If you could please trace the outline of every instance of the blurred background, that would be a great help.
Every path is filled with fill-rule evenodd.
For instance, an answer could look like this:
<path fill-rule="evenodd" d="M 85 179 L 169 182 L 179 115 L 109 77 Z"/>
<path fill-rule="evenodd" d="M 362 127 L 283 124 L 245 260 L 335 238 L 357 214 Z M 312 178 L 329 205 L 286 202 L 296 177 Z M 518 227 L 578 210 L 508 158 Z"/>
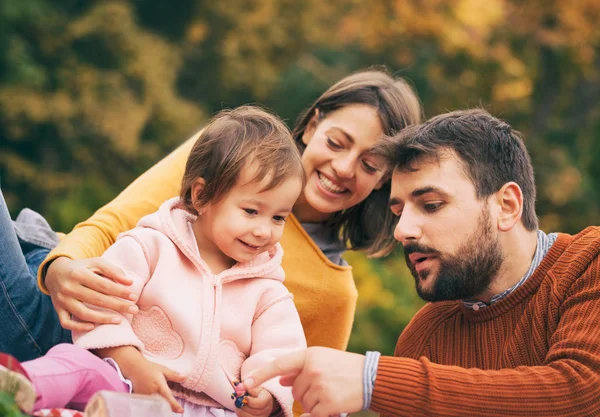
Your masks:
<path fill-rule="evenodd" d="M 598 0 L 337 0 L 269 0 L 257 1 L 144 0 L 114 1 L 70 0 L 0 0 L 0 184 L 13 216 L 23 207 L 31 207 L 46 216 L 55 230 L 67 231 L 117 194 L 127 184 L 196 131 L 216 110 L 248 103 L 263 103 L 292 126 L 297 116 L 330 85 L 351 72 L 374 65 L 386 65 L 393 73 L 407 78 L 418 92 L 427 117 L 458 108 L 482 106 L 523 132 L 534 163 L 538 187 L 538 212 L 543 230 L 576 232 L 587 225 L 600 223 L 600 8 Z M 350 350 L 362 352 L 370 348 L 392 353 L 398 335 L 421 304 L 400 252 L 377 262 L 354 254 L 346 256 L 354 268 L 361 298 Z"/>

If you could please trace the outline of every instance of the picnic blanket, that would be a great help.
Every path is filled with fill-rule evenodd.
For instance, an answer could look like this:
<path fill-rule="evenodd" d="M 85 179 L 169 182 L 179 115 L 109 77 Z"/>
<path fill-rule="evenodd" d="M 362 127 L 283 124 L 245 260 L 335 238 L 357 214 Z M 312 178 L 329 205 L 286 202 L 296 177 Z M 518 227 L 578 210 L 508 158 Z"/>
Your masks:
<path fill-rule="evenodd" d="M 80 411 L 60 408 L 55 408 L 51 409 L 45 409 L 37 411 L 32 416 L 41 417 L 84 417 L 84 413 Z"/>

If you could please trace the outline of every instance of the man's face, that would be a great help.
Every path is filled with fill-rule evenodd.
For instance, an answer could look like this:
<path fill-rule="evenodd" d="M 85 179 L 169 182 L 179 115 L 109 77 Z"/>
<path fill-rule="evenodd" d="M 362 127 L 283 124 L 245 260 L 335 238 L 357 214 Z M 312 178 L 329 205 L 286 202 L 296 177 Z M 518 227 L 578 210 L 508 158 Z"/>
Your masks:
<path fill-rule="evenodd" d="M 397 170 L 393 173 L 390 205 L 393 212 L 400 217 L 393 236 L 403 245 L 407 264 L 414 278 L 418 294 L 427 301 L 437 301 L 475 298 L 489 287 L 503 262 L 503 256 L 494 219 L 491 215 L 487 199 L 479 200 L 473 184 L 466 174 L 457 156 L 452 152 L 446 152 L 439 161 L 430 159 L 417 160 L 413 165 L 414 171 L 403 171 Z"/>

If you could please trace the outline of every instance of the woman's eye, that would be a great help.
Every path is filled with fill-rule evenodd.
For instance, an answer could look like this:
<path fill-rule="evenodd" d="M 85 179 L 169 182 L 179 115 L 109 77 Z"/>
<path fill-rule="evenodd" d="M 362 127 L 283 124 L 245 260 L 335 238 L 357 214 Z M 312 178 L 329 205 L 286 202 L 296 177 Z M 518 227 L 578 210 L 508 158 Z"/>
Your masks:
<path fill-rule="evenodd" d="M 365 161 L 363 161 L 362 164 L 365 170 L 370 173 L 375 173 L 375 172 L 379 171 L 379 169 L 371 165 Z"/>
<path fill-rule="evenodd" d="M 256 215 L 258 213 L 257 210 L 248 208 L 245 208 L 243 209 L 247 214 L 252 215 Z"/>
<path fill-rule="evenodd" d="M 326 141 L 328 145 L 329 146 L 333 149 L 341 149 L 342 147 L 343 146 L 333 140 L 329 137 L 326 137 Z"/>

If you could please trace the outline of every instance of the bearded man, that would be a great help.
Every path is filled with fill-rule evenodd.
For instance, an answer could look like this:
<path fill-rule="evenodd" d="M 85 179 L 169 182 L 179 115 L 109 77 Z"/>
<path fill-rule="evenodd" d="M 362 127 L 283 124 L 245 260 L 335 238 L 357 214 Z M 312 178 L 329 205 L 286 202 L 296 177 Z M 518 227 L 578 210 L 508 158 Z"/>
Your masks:
<path fill-rule="evenodd" d="M 402 142 L 392 151 L 397 165 L 393 173 L 390 208 L 399 217 L 394 237 L 401 243 L 419 295 L 430 303 L 422 308 L 399 337 L 393 357 L 380 356 L 376 351 L 362 355 L 315 347 L 280 358 L 243 381 L 248 388 L 281 374 L 282 382 L 293 386 L 293 395 L 313 417 L 369 409 L 387 416 L 600 416 L 600 227 L 590 227 L 575 235 L 539 231 L 535 207 L 536 192 L 531 161 L 520 134 L 482 109 L 450 112 L 401 131 Z"/>

